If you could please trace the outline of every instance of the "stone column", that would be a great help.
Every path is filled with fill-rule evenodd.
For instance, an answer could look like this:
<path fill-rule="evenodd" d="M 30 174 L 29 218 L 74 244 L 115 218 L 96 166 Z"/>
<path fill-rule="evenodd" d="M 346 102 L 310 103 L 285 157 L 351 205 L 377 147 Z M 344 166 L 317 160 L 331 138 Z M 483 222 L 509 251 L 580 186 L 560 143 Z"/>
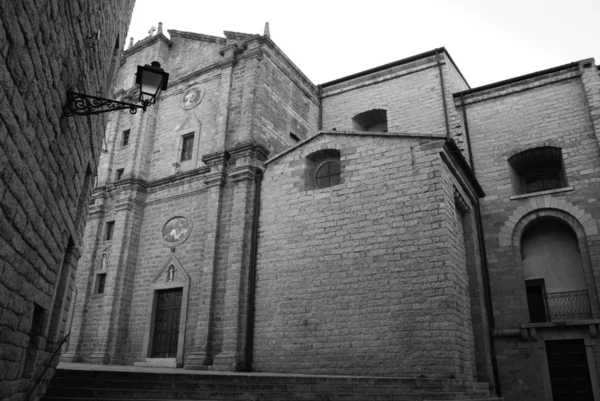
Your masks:
<path fill-rule="evenodd" d="M 211 314 L 214 307 L 214 283 L 219 241 L 219 224 L 221 216 L 221 204 L 223 188 L 225 181 L 224 171 L 225 157 L 225 152 L 219 152 L 203 156 L 202 160 L 212 169 L 205 177 L 205 185 L 208 191 L 206 208 L 207 212 L 205 248 L 201 279 L 198 285 L 198 292 L 200 296 L 200 306 L 197 312 L 197 323 L 194 335 L 194 348 L 190 356 L 184 360 L 184 369 L 206 369 L 212 360 L 211 348 L 212 332 L 212 323 Z"/>
<path fill-rule="evenodd" d="M 234 166 L 227 176 L 234 186 L 233 192 L 231 224 L 230 231 L 227 273 L 224 300 L 224 313 L 222 350 L 214 359 L 215 368 L 219 370 L 243 370 L 246 364 L 245 358 L 246 342 L 248 332 L 247 321 L 249 312 L 248 295 L 250 281 L 250 259 L 252 235 L 252 224 L 254 216 L 255 175 L 260 166 L 267 156 L 268 151 L 260 145 L 251 143 L 242 145 L 230 150 L 231 162 Z"/>

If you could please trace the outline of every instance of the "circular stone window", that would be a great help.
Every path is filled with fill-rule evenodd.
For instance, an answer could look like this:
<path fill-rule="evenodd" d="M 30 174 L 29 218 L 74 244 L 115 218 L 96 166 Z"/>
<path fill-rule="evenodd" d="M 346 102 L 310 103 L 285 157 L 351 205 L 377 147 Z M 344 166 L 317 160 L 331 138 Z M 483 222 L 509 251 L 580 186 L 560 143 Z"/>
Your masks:
<path fill-rule="evenodd" d="M 336 185 L 340 183 L 340 163 L 333 161 L 328 161 L 320 165 L 316 172 L 315 178 L 316 184 L 318 188 L 323 188 L 332 186 Z"/>

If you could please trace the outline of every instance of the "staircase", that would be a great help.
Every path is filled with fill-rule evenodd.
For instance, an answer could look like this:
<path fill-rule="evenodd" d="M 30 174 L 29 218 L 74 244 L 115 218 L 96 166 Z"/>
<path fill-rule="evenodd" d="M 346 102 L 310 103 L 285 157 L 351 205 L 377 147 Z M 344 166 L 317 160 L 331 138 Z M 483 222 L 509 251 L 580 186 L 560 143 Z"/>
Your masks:
<path fill-rule="evenodd" d="M 89 365 L 84 365 L 74 368 L 60 364 L 42 401 L 88 401 L 147 400 L 156 401 L 177 400 L 200 401 L 216 400 L 245 401 L 285 401 L 289 400 L 348 401 L 394 401 L 439 400 L 502 401 L 501 398 L 490 397 L 487 383 L 466 383 L 460 380 L 444 379 L 331 376 L 317 376 L 282 374 L 211 372 L 186 371 L 179 369 L 158 369 Z"/>

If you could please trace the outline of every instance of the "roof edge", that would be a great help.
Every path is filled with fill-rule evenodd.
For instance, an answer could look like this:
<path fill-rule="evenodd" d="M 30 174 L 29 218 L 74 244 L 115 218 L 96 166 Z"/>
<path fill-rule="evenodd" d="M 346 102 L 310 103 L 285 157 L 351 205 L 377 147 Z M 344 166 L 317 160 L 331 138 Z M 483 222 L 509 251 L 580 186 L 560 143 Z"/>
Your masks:
<path fill-rule="evenodd" d="M 292 147 L 277 154 L 265 161 L 265 165 L 270 163 L 301 147 L 315 139 L 323 135 L 335 135 L 340 136 L 344 135 L 367 136 L 371 136 L 395 138 L 407 139 L 408 138 L 420 139 L 437 140 L 443 141 L 446 137 L 432 134 L 414 133 L 377 132 L 371 131 L 339 131 L 327 130 L 325 131 L 320 131 L 316 134 L 298 143 Z"/>
<path fill-rule="evenodd" d="M 474 88 L 459 92 L 454 93 L 452 97 L 459 97 L 464 96 L 483 91 L 496 88 L 514 83 L 541 76 L 569 69 L 574 67 L 579 66 L 579 62 L 573 62 L 548 69 L 538 71 L 531 73 L 515 77 L 500 81 Z"/>
<path fill-rule="evenodd" d="M 397 66 L 421 59 L 427 57 L 433 56 L 438 53 L 443 52 L 449 55 L 444 47 L 440 47 L 432 50 L 389 63 L 343 77 L 318 85 L 324 88 L 325 87 L 333 85 L 349 80 L 367 75 Z M 454 61 L 450 58 L 455 66 Z"/>

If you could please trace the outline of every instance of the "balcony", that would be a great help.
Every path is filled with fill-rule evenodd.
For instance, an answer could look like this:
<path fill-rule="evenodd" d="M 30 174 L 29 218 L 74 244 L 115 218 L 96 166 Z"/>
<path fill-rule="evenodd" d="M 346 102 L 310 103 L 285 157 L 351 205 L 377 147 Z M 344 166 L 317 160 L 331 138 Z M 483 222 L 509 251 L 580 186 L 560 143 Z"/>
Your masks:
<path fill-rule="evenodd" d="M 530 291 L 528 287 L 527 297 L 531 322 L 534 323 L 551 322 L 571 320 L 583 320 L 592 318 L 592 314 L 587 290 L 562 292 L 552 293 L 546 294 L 542 291 Z"/>

